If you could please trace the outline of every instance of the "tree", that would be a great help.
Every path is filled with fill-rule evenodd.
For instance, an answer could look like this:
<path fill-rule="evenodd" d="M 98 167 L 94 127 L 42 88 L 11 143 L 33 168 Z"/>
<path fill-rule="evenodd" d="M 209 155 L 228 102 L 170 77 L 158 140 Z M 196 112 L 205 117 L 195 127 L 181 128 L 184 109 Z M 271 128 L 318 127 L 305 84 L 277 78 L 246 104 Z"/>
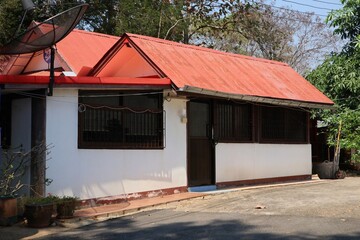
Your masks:
<path fill-rule="evenodd" d="M 360 47 L 360 0 L 341 0 L 343 7 L 342 9 L 336 10 L 331 11 L 326 20 L 330 23 L 330 26 L 335 28 L 334 33 L 340 35 L 342 39 L 347 39 L 349 41 L 344 49 L 345 51 L 350 52 Z"/>
<path fill-rule="evenodd" d="M 327 18 L 331 26 L 335 28 L 334 33 L 339 35 L 344 39 L 348 40 L 341 53 L 334 54 L 326 59 L 322 64 L 308 75 L 308 79 L 334 101 L 337 107 L 336 111 L 319 111 L 317 114 L 322 120 L 328 124 L 329 134 L 328 143 L 334 144 L 331 138 L 338 127 L 341 120 L 342 124 L 342 137 L 340 143 L 346 149 L 355 149 L 358 151 L 352 157 L 359 158 L 360 140 L 360 72 L 360 49 L 357 45 L 360 34 L 360 0 L 343 0 L 344 8 L 331 12 Z"/>
<path fill-rule="evenodd" d="M 22 11 L 21 5 L 20 1 L 14 0 L 0 0 L 0 30 L 1 28 L 0 35 L 0 46 L 1 46 L 10 40 L 10 38 L 14 36 L 21 21 Z"/>
<path fill-rule="evenodd" d="M 259 3 L 257 7 L 253 7 L 244 12 L 242 9 L 237 9 L 232 13 L 233 25 L 232 29 L 227 32 L 219 32 L 218 35 L 213 35 L 210 42 L 214 48 L 259 57 L 286 62 L 301 74 L 305 74 L 308 70 L 312 69 L 332 51 L 338 51 L 338 46 L 339 38 L 333 34 L 329 27 L 321 21 L 321 19 L 310 13 L 303 13 L 296 11 L 285 9 L 278 9 L 271 5 Z"/>

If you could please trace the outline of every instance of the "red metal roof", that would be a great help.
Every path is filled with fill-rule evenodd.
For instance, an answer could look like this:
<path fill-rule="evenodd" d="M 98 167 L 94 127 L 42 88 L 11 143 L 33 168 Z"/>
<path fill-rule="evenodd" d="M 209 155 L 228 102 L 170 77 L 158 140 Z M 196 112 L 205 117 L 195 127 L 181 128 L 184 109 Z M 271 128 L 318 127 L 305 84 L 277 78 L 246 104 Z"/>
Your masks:
<path fill-rule="evenodd" d="M 73 30 L 70 34 L 56 45 L 58 54 L 62 57 L 69 66 L 75 73 L 79 73 L 82 68 L 85 67 L 92 68 L 103 56 L 119 39 L 120 37 L 91 32 L 80 30 Z"/>
<path fill-rule="evenodd" d="M 187 86 L 219 92 L 252 96 L 258 96 L 268 98 L 284 99 L 297 101 L 327 104 L 331 105 L 333 102 L 285 63 L 223 52 L 205 48 L 199 47 L 133 34 L 125 34 L 124 37 L 128 37 L 130 41 L 153 64 L 165 74 L 180 90 Z"/>
<path fill-rule="evenodd" d="M 137 85 L 142 86 L 146 85 L 151 86 L 170 86 L 171 82 L 169 78 L 130 78 L 108 77 L 79 77 L 59 76 L 55 76 L 55 84 L 60 85 L 84 84 L 107 85 Z M 19 75 L 0 75 L 0 84 L 49 84 L 49 76 L 41 76 Z"/>
<path fill-rule="evenodd" d="M 56 59 L 68 66 L 74 72 L 78 75 L 85 76 L 104 55 L 121 37 L 85 31 L 76 29 L 71 32 L 62 40 L 56 44 L 57 52 Z M 12 65 L 16 65 L 16 71 L 10 74 L 15 75 L 20 74 L 28 65 L 31 60 L 32 62 L 33 55 L 37 55 L 36 53 L 34 54 L 25 54 L 13 57 L 15 61 Z M 52 29 L 52 26 L 43 23 L 36 31 L 40 31 L 45 33 Z M 37 23 L 33 22 L 30 27 Z M 18 62 L 20 58 L 22 62 Z M 64 70 L 68 71 L 70 70 L 66 69 Z M 61 59 L 58 58 L 60 55 Z M 9 74 L 9 72 L 5 73 Z"/>

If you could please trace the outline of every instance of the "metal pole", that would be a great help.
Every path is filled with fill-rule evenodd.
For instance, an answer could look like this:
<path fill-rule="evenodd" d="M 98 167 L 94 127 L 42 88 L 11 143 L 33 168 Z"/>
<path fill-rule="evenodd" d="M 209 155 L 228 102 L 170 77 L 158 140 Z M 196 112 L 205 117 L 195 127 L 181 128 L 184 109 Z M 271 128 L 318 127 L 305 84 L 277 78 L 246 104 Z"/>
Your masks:
<path fill-rule="evenodd" d="M 54 70 L 55 53 L 55 46 L 51 46 L 51 57 L 50 62 L 51 60 L 50 65 L 50 76 L 48 90 L 48 96 L 53 96 L 54 79 L 54 74 L 55 68 Z"/>
<path fill-rule="evenodd" d="M 0 125 L 0 164 L 2 164 L 2 145 L 1 141 L 2 137 L 2 128 Z M 0 85 L 0 112 L 1 114 L 1 110 L 2 104 L 1 105 L 2 100 L 2 96 L 1 91 L 2 93 L 2 88 Z"/>

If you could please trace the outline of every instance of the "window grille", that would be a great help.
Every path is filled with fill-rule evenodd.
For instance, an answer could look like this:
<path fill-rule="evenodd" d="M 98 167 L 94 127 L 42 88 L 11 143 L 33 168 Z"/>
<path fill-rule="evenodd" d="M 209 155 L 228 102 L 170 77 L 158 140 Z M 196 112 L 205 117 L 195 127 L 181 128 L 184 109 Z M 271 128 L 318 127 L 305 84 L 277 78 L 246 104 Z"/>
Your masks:
<path fill-rule="evenodd" d="M 307 120 L 308 116 L 306 112 L 304 111 L 289 109 L 277 107 L 261 107 L 261 133 L 260 140 L 263 142 L 273 142 L 296 143 L 307 143 Z"/>
<path fill-rule="evenodd" d="M 216 140 L 222 142 L 248 142 L 252 140 L 252 108 L 250 104 L 241 104 L 216 102 L 214 110 L 214 131 Z"/>
<path fill-rule="evenodd" d="M 164 147 L 164 126 L 165 114 L 162 104 L 162 94 L 149 94 L 145 93 L 137 94 L 129 92 L 99 91 L 79 91 L 79 148 L 90 148 L 131 149 L 156 149 Z"/>

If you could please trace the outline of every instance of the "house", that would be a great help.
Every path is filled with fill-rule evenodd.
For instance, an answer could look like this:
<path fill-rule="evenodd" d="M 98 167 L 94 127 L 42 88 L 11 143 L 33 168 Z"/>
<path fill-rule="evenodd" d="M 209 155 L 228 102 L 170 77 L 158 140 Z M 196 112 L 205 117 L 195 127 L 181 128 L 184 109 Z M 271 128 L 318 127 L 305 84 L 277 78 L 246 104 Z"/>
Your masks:
<path fill-rule="evenodd" d="M 234 185 L 311 179 L 311 145 L 309 141 L 309 110 L 315 108 L 330 108 L 334 103 L 286 64 L 279 62 L 234 54 L 133 34 L 124 34 L 120 38 L 75 29 L 68 37 L 58 43 L 55 64 L 55 84 L 53 96 L 46 96 L 49 78 L 46 54 L 42 52 L 13 57 L 0 78 L 2 102 L 1 110 L 7 117 L 2 119 L 3 141 L 13 146 L 21 144 L 29 148 L 42 140 L 52 144 L 51 159 L 46 162 L 46 176 L 54 181 L 46 188 L 46 193 L 76 195 L 83 199 L 121 199 L 181 192 L 203 187 L 208 189 Z"/>

